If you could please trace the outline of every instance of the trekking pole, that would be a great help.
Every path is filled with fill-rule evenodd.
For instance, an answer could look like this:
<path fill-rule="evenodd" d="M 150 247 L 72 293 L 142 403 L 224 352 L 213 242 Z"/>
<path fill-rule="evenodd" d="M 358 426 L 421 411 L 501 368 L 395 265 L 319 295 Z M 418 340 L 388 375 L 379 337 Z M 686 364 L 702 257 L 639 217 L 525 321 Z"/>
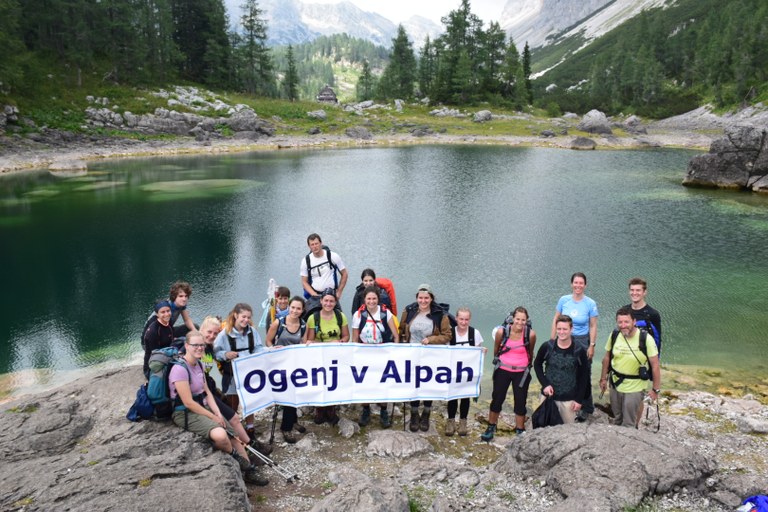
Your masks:
<path fill-rule="evenodd" d="M 269 442 L 270 445 L 273 445 L 275 434 L 276 423 L 278 414 L 278 410 L 279 406 L 275 405 L 274 407 L 272 420 L 271 431 Z"/>
<path fill-rule="evenodd" d="M 279 475 L 287 480 L 287 484 L 299 480 L 298 472 L 294 468 L 279 464 L 269 457 L 263 454 L 249 445 L 236 438 L 235 439 L 243 445 L 246 450 L 253 454 L 262 461 L 265 465 L 269 467 Z"/>

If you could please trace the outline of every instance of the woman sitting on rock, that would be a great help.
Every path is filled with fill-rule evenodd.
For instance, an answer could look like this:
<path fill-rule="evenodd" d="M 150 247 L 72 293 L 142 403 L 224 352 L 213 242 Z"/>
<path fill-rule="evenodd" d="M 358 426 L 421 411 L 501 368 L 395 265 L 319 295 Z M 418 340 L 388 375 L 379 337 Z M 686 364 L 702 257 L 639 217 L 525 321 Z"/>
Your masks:
<path fill-rule="evenodd" d="M 206 345 L 202 334 L 196 331 L 192 331 L 187 334 L 185 342 L 185 353 L 179 363 L 173 365 L 169 373 L 169 384 L 170 396 L 174 401 L 173 422 L 184 429 L 211 440 L 215 448 L 230 454 L 238 463 L 247 482 L 262 486 L 268 484 L 268 480 L 257 473 L 255 466 L 251 464 L 243 443 L 236 440 L 232 442 L 230 438 L 235 439 L 235 432 L 224 417 L 206 383 L 205 374 L 201 358 L 204 353 Z"/>

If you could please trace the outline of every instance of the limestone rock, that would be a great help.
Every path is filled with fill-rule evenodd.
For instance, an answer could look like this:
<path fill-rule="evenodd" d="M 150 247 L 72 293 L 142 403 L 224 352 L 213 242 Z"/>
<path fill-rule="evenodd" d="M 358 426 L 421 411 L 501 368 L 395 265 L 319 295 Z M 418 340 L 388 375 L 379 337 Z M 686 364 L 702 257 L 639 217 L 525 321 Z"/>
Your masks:
<path fill-rule="evenodd" d="M 345 134 L 349 137 L 355 139 L 367 140 L 371 140 L 373 137 L 371 133 L 367 128 L 360 126 L 350 127 L 345 130 Z"/>
<path fill-rule="evenodd" d="M 562 510 L 621 510 L 625 507 L 635 507 L 647 494 L 665 494 L 682 487 L 697 487 L 716 471 L 712 461 L 689 448 L 647 431 L 594 423 L 589 425 L 575 424 L 539 429 L 515 439 L 495 468 L 499 472 L 511 475 L 539 478 L 567 497 Z M 582 475 L 590 475 L 589 486 L 584 486 Z"/>
<path fill-rule="evenodd" d="M 403 100 L 397 99 L 395 101 L 395 108 L 397 112 L 402 112 L 403 110 L 403 104 L 404 104 Z"/>
<path fill-rule="evenodd" d="M 409 512 L 408 496 L 403 489 L 388 482 L 377 480 L 367 480 L 349 485 L 343 485 L 312 508 L 311 512 L 336 512 L 344 510 L 354 511 L 387 512 Z"/>
<path fill-rule="evenodd" d="M 126 390 L 137 389 L 142 379 L 140 368 L 134 366 L 83 379 L 48 393 L 20 399 L 3 405 L 0 414 L 0 477 L 4 491 L 0 496 L 0 510 L 16 510 L 20 503 L 31 503 L 34 510 L 60 510 L 79 511 L 108 510 L 159 510 L 158 504 L 167 504 L 170 496 L 175 510 L 198 510 L 201 503 L 211 502 L 210 483 L 216 481 L 216 505 L 222 510 L 246 511 L 251 509 L 239 468 L 230 456 L 211 449 L 210 443 L 171 424 L 146 421 L 131 423 L 124 417 L 134 398 Z"/>
<path fill-rule="evenodd" d="M 65 172 L 70 173 L 73 171 L 87 171 L 87 165 L 85 161 L 79 160 L 57 160 L 52 163 L 49 167 L 49 171 L 56 172 Z"/>
<path fill-rule="evenodd" d="M 430 452 L 434 450 L 425 437 L 412 433 L 390 430 L 377 430 L 369 433 L 368 438 L 368 445 L 366 448 L 366 454 L 370 455 L 403 457 Z"/>
<path fill-rule="evenodd" d="M 320 109 L 315 111 L 307 112 L 307 116 L 312 119 L 316 119 L 318 120 L 325 121 L 327 118 L 327 114 L 324 110 Z"/>
<path fill-rule="evenodd" d="M 483 110 L 476 112 L 473 117 L 473 122 L 481 122 L 479 123 L 486 122 L 492 120 L 492 113 L 488 110 Z"/>
<path fill-rule="evenodd" d="M 337 427 L 341 436 L 348 439 L 354 435 L 360 432 L 360 426 L 355 422 L 343 417 L 341 417 L 337 425 Z"/>
<path fill-rule="evenodd" d="M 584 137 L 576 137 L 571 143 L 570 148 L 576 150 L 593 150 L 596 148 L 596 144 L 594 140 Z"/>
<path fill-rule="evenodd" d="M 577 126 L 577 129 L 590 133 L 597 134 L 613 134 L 608 120 L 604 113 L 593 109 L 585 115 Z"/>
<path fill-rule="evenodd" d="M 543 138 L 551 138 L 556 136 L 555 132 L 551 130 L 542 130 L 539 135 Z"/>

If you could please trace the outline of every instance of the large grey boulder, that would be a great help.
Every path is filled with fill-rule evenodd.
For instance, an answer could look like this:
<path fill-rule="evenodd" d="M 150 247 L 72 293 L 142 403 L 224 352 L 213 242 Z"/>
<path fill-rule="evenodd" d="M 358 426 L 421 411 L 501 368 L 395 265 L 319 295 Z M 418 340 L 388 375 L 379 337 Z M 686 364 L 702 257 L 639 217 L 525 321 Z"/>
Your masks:
<path fill-rule="evenodd" d="M 324 121 L 327 119 L 327 113 L 323 110 L 321 109 L 319 110 L 307 112 L 307 116 L 312 119 L 315 119 L 319 120 Z"/>
<path fill-rule="evenodd" d="M 394 485 L 390 482 L 376 479 L 370 479 L 359 473 L 360 478 L 351 482 L 345 481 L 332 493 L 311 508 L 312 512 L 364 511 L 369 512 L 409 512 L 408 496 L 402 488 Z"/>
<path fill-rule="evenodd" d="M 643 430 L 594 423 L 590 424 L 574 424 L 535 430 L 524 436 L 517 436 L 495 467 L 498 472 L 516 477 L 540 479 L 566 497 L 561 510 L 619 510 L 636 507 L 645 496 L 669 493 L 683 487 L 696 488 L 715 472 L 715 465 L 710 459 L 698 454 L 694 447 L 669 440 L 662 435 Z"/>
<path fill-rule="evenodd" d="M 4 491 L 0 495 L 0 510 L 62 510 L 75 511 L 114 510 L 140 511 L 149 510 L 199 510 L 202 503 L 216 503 L 217 509 L 243 511 L 251 509 L 239 468 L 230 456 L 212 449 L 210 443 L 169 423 L 144 422 L 132 423 L 124 417 L 134 398 L 133 393 L 142 380 L 140 368 L 134 366 L 125 369 L 108 371 L 100 375 L 82 379 L 51 392 L 24 398 L 3 405 L 0 415 L 0 479 Z"/>
<path fill-rule="evenodd" d="M 765 127 L 745 126 L 731 126 L 725 130 L 725 136 L 712 142 L 709 153 L 693 157 L 689 162 L 686 176 L 683 181 L 683 185 L 732 189 L 751 189 L 758 192 L 764 191 L 764 177 L 768 176 L 768 131 Z"/>
<path fill-rule="evenodd" d="M 477 122 L 479 123 L 486 122 L 492 120 L 492 115 L 491 111 L 487 110 L 482 110 L 475 113 L 473 117 L 473 122 Z"/>
<path fill-rule="evenodd" d="M 376 430 L 369 433 L 368 438 L 368 444 L 366 448 L 366 454 L 370 456 L 391 456 L 404 458 L 419 454 L 426 453 L 434 451 L 434 449 L 424 436 L 412 433 L 390 430 Z"/>
<path fill-rule="evenodd" d="M 594 150 L 596 147 L 596 143 L 594 140 L 584 137 L 577 137 L 571 142 L 570 149 L 579 150 Z"/>
<path fill-rule="evenodd" d="M 603 112 L 593 109 L 585 115 L 577 126 L 577 129 L 590 133 L 597 134 L 612 134 L 610 123 Z"/>

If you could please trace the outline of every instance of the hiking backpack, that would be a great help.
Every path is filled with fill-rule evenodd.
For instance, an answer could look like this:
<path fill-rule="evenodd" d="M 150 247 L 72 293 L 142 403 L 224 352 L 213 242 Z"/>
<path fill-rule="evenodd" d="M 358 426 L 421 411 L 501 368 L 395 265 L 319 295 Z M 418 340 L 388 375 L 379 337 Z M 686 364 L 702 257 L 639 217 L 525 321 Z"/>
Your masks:
<path fill-rule="evenodd" d="M 187 366 L 180 354 L 178 349 L 174 347 L 167 347 L 152 351 L 149 360 L 149 366 L 150 372 L 146 392 L 150 402 L 154 408 L 154 417 L 160 420 L 166 420 L 170 418 L 174 410 L 174 402 L 170 397 L 170 392 L 168 378 L 171 367 L 175 364 L 180 364 L 186 369 L 191 382 L 191 375 Z"/>
<path fill-rule="evenodd" d="M 496 360 L 502 355 L 512 349 L 505 344 L 506 340 L 508 340 L 512 322 L 511 320 L 512 316 L 511 313 L 504 321 L 500 329 L 502 334 L 501 343 L 499 351 L 495 356 Z M 533 357 L 530 341 L 530 333 L 532 329 L 532 323 L 528 318 L 523 334 L 523 342 L 529 357 L 529 367 L 532 365 Z"/>
<path fill-rule="evenodd" d="M 254 332 L 252 325 L 248 333 L 248 348 L 238 349 L 236 345 L 236 339 L 228 334 L 226 334 L 230 347 L 230 351 L 238 352 L 243 352 L 247 350 L 249 354 L 253 354 L 255 349 Z M 233 373 L 231 363 L 231 361 L 220 361 L 216 360 L 218 369 L 222 375 L 226 374 L 231 376 Z"/>
<path fill-rule="evenodd" d="M 387 278 L 381 277 L 377 277 L 375 280 L 375 284 L 388 295 L 391 307 L 390 306 L 390 310 L 394 316 L 397 316 L 397 304 L 394 286 L 391 280 Z"/>
<path fill-rule="evenodd" d="M 475 329 L 470 325 L 468 328 L 468 339 L 467 343 L 472 346 L 475 346 Z M 449 343 L 451 345 L 457 345 L 457 327 L 452 327 L 451 332 L 451 339 Z"/>
<path fill-rule="evenodd" d="M 330 271 L 333 273 L 334 286 L 334 290 L 338 290 L 338 267 L 332 262 L 332 253 L 327 245 L 322 245 L 322 248 L 325 252 Z M 310 286 L 312 286 L 312 268 L 310 261 L 311 251 L 305 256 L 305 260 L 307 269 L 307 281 Z M 305 298 L 309 298 L 310 295 L 305 289 L 304 294 Z M 314 268 L 321 265 L 325 263 L 321 263 Z"/>
<path fill-rule="evenodd" d="M 320 337 L 320 342 L 324 341 L 322 338 L 322 334 L 320 330 L 320 316 L 321 310 L 317 309 L 313 314 L 314 318 L 314 327 L 315 335 Z M 343 323 L 342 314 L 340 310 L 336 308 L 333 310 L 339 330 L 339 337 L 341 338 Z"/>
<path fill-rule="evenodd" d="M 276 343 L 279 339 L 279 338 L 282 333 L 286 328 L 286 322 L 285 324 L 286 317 L 284 316 L 279 318 L 278 319 L 278 326 L 277 331 L 274 339 Z M 299 331 L 302 339 L 307 329 L 306 322 L 302 319 L 300 319 L 300 329 Z"/>
<path fill-rule="evenodd" d="M 638 362 L 639 366 L 637 375 L 630 375 L 621 373 L 615 370 L 612 363 L 613 358 L 612 351 L 616 341 L 620 332 L 618 329 L 613 329 L 611 336 L 611 342 L 607 351 L 609 356 L 609 382 L 614 389 L 620 385 L 626 379 L 650 380 L 653 378 L 651 365 L 647 352 L 647 339 L 648 331 L 640 328 L 639 349 L 646 358 L 646 363 L 642 365 L 630 345 L 630 350 L 635 358 Z M 616 383 L 610 376 L 614 374 L 617 378 Z"/>
<path fill-rule="evenodd" d="M 450 306 L 445 303 L 435 303 L 436 306 L 435 311 L 431 311 L 429 314 L 433 322 L 433 330 L 438 329 L 441 324 L 443 315 L 447 315 L 448 317 L 451 328 L 457 327 L 457 322 L 455 316 L 449 312 Z M 415 302 L 410 304 L 406 307 L 405 322 L 407 324 L 415 317 L 418 312 L 418 303 Z"/>
<path fill-rule="evenodd" d="M 636 323 L 636 327 L 641 329 L 652 335 L 657 346 L 657 350 L 661 351 L 660 350 L 660 344 L 661 342 L 657 327 L 653 324 L 648 316 L 643 315 L 643 318 L 634 317 L 634 310 L 633 312 L 633 318 L 635 318 Z"/>
<path fill-rule="evenodd" d="M 382 339 L 382 343 L 390 343 L 394 340 L 392 332 L 387 319 L 388 308 L 383 304 L 379 305 L 380 311 L 380 319 L 378 322 L 372 318 L 370 319 L 374 323 L 374 327 L 381 335 Z M 360 316 L 359 330 L 361 330 L 368 320 L 368 311 L 365 305 L 363 305 L 359 308 Z M 382 328 L 379 328 L 379 324 L 381 324 Z"/>

